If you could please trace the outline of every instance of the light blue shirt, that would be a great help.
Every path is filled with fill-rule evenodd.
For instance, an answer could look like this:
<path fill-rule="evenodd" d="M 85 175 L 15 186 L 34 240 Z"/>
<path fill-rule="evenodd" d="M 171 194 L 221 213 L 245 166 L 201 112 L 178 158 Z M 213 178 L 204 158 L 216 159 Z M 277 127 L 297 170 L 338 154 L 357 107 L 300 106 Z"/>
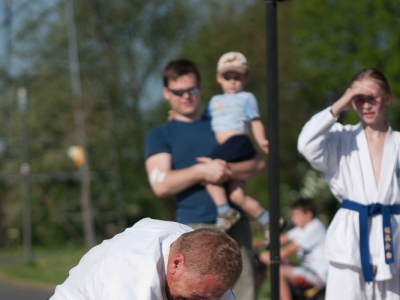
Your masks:
<path fill-rule="evenodd" d="M 260 117 L 257 101 L 253 94 L 249 92 L 242 91 L 234 94 L 230 94 L 226 93 L 221 95 L 217 95 L 212 97 L 205 113 L 207 116 L 211 117 L 211 125 L 214 132 L 236 130 L 248 133 L 249 124 L 252 120 L 261 118 Z"/>

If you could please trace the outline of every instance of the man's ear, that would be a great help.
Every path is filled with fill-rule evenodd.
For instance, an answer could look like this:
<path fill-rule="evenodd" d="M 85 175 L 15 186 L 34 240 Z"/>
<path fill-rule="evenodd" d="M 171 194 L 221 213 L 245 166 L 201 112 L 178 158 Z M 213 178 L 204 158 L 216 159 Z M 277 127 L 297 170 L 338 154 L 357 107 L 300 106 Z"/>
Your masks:
<path fill-rule="evenodd" d="M 185 259 L 183 255 L 181 254 L 177 254 L 172 257 L 168 259 L 168 272 L 171 274 L 176 274 L 182 272 L 183 272 L 185 261 Z"/>
<path fill-rule="evenodd" d="M 163 89 L 163 92 L 164 100 L 165 98 L 168 102 L 170 96 L 170 92 L 165 86 Z"/>

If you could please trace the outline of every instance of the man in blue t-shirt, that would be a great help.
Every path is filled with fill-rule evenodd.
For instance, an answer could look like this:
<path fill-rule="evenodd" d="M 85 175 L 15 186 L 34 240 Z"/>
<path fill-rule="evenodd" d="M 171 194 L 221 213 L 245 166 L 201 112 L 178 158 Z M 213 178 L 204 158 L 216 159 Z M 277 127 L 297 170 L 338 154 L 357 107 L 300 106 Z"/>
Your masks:
<path fill-rule="evenodd" d="M 230 163 L 217 159 L 212 160 L 207 158 L 217 144 L 209 120 L 203 120 L 200 110 L 201 90 L 201 77 L 197 66 L 189 60 L 178 60 L 168 63 L 163 72 L 164 87 L 163 91 L 164 97 L 170 104 L 174 119 L 151 130 L 146 137 L 145 148 L 146 169 L 151 187 L 155 194 L 160 197 L 176 195 L 176 213 L 177 221 L 188 225 L 194 228 L 214 228 L 217 214 L 215 205 L 205 189 L 203 183 L 221 184 L 233 178 L 239 180 L 248 180 L 262 173 L 265 169 L 265 163 L 258 154 L 254 159 L 238 163 Z M 244 268 L 242 275 L 237 285 L 233 290 L 238 299 L 248 300 L 257 299 L 254 261 L 254 257 L 251 246 L 251 232 L 248 220 L 243 216 L 227 233 L 237 241 L 242 252 Z"/>

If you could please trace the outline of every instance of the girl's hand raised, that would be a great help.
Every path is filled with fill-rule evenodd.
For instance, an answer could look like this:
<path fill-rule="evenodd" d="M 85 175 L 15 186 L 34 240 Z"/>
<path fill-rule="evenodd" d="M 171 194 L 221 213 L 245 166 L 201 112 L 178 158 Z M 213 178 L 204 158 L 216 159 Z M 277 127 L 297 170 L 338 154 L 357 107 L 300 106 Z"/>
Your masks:
<path fill-rule="evenodd" d="M 333 104 L 331 108 L 331 112 L 334 117 L 336 117 L 342 112 L 347 110 L 352 107 L 352 102 L 358 98 L 361 97 L 373 97 L 373 94 L 367 89 L 359 87 L 355 87 L 351 86 L 347 88 L 345 92 L 340 99 L 339 99 Z"/>

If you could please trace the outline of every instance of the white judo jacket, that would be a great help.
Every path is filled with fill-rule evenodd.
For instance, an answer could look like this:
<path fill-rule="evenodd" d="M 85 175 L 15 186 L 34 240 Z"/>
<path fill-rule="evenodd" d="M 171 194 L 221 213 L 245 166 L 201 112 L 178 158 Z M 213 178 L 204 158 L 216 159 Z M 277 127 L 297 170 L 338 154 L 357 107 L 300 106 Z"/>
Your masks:
<path fill-rule="evenodd" d="M 388 205 L 400 204 L 400 133 L 389 128 L 384 149 L 379 185 L 376 185 L 371 158 L 369 152 L 366 136 L 361 123 L 354 125 L 343 125 L 337 122 L 337 118 L 333 117 L 329 107 L 315 115 L 306 123 L 301 132 L 298 141 L 298 150 L 310 163 L 316 169 L 325 173 L 326 179 L 333 194 L 341 203 L 345 198 L 363 205 L 377 203 Z M 336 214 L 327 231 L 325 251 L 326 257 L 331 261 L 361 268 L 359 238 L 360 238 L 358 212 L 341 208 Z M 400 272 L 400 215 L 391 215 L 394 263 L 386 264 L 383 238 L 382 215 L 369 216 L 369 239 L 370 263 L 378 267 L 375 279 L 379 281 L 390 279 L 396 272 Z"/>
<path fill-rule="evenodd" d="M 194 230 L 187 226 L 174 222 L 154 220 L 147 218 L 137 222 L 134 226 L 127 229 L 123 232 L 93 248 L 82 258 L 78 265 L 71 270 L 69 276 L 63 284 L 57 286 L 55 294 L 49 300 L 163 300 L 167 300 L 165 289 L 167 263 L 171 244 L 184 233 Z M 228 291 L 221 300 L 234 300 L 232 292 Z"/>

